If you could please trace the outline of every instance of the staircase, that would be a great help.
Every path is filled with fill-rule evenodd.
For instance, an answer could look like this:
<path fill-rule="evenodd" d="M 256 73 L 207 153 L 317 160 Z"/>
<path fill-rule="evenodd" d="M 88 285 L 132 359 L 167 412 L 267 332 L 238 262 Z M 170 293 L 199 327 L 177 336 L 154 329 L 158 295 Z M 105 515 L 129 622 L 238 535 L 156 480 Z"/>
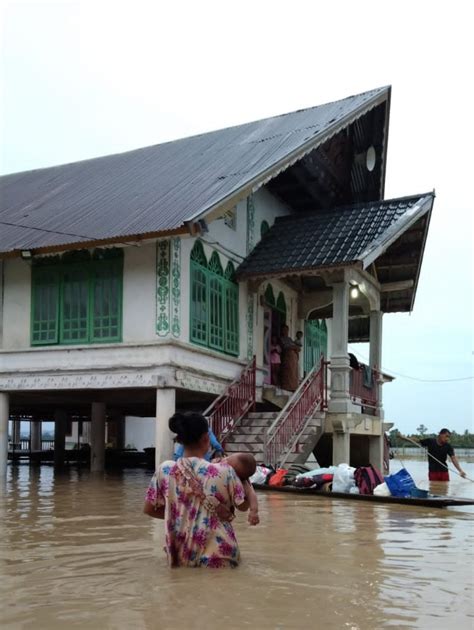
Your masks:
<path fill-rule="evenodd" d="M 282 460 L 280 464 L 283 467 L 287 467 L 292 464 L 305 464 L 311 454 L 316 446 L 319 440 L 325 431 L 325 411 L 317 411 L 309 419 L 295 441 L 293 447 Z"/>
<path fill-rule="evenodd" d="M 264 463 L 265 448 L 267 432 L 269 428 L 278 416 L 278 412 L 252 412 L 240 421 L 226 440 L 224 446 L 227 453 L 244 452 L 249 452 L 253 454 L 258 463 Z"/>
<path fill-rule="evenodd" d="M 215 433 L 228 453 L 249 452 L 253 454 L 258 462 L 282 467 L 294 463 L 305 463 L 324 431 L 324 425 L 326 401 L 326 373 L 327 365 L 324 360 L 309 373 L 299 387 L 279 412 L 255 412 L 255 358 L 231 385 L 224 394 L 215 401 L 206 414 Z"/>
<path fill-rule="evenodd" d="M 249 414 L 237 424 L 225 442 L 225 449 L 228 454 L 239 452 L 249 452 L 253 454 L 258 463 L 267 463 L 265 453 L 268 431 L 279 415 L 278 412 L 254 412 Z M 300 433 L 296 435 L 292 443 L 292 448 L 288 451 L 284 460 L 281 465 L 288 466 L 292 464 L 304 464 L 314 449 L 324 431 L 325 412 L 318 411 L 308 419 Z"/>

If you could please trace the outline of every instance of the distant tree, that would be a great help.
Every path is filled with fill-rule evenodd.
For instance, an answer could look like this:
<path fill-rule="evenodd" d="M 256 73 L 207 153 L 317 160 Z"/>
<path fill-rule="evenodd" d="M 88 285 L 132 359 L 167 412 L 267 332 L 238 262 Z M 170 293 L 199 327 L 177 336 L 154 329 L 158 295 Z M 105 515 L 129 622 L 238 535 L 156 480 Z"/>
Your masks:
<path fill-rule="evenodd" d="M 405 442 L 399 437 L 401 434 L 399 430 L 395 429 L 394 429 L 389 432 L 389 438 L 391 447 L 395 448 L 403 446 Z"/>
<path fill-rule="evenodd" d="M 419 435 L 423 437 L 427 433 L 428 429 L 424 424 L 420 424 L 418 428 L 416 429 L 418 434 Z"/>

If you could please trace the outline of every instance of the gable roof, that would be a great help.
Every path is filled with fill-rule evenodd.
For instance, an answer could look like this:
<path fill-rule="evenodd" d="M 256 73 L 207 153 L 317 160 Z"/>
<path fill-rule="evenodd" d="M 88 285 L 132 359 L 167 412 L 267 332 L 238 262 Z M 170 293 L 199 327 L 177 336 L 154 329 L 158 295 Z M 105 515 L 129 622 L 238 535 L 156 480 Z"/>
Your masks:
<path fill-rule="evenodd" d="M 152 237 L 158 234 L 184 232 L 186 223 L 247 195 L 371 109 L 389 99 L 390 87 L 383 87 L 335 102 L 221 130 L 119 154 L 48 168 L 3 176 L 0 180 L 0 255 L 27 250 L 45 251 L 64 248 L 78 243 L 107 242 L 114 240 L 132 240 L 138 236 Z"/>
<path fill-rule="evenodd" d="M 319 212 L 291 215 L 277 218 L 274 224 L 237 270 L 237 278 L 262 277 L 283 277 L 295 274 L 308 274 L 318 269 L 356 265 L 364 270 L 381 257 L 410 230 L 414 227 L 409 246 L 410 259 L 402 270 L 403 276 L 395 277 L 392 269 L 389 278 L 379 277 L 379 282 L 392 281 L 391 287 L 400 294 L 400 284 L 394 281 L 408 282 L 403 295 L 397 295 L 401 304 L 392 302 L 392 309 L 386 303 L 386 310 L 412 310 L 434 196 L 434 192 L 419 195 L 383 201 L 361 203 Z"/>

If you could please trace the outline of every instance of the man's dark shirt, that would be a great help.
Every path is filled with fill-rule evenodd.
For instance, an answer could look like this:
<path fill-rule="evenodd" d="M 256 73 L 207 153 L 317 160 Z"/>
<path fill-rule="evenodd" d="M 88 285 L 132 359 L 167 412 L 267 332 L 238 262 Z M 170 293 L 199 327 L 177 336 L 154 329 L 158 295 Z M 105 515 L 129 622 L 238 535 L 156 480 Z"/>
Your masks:
<path fill-rule="evenodd" d="M 420 444 L 428 449 L 428 453 L 444 464 L 447 462 L 447 456 L 453 457 L 455 453 L 453 447 L 448 443 L 441 445 L 438 442 L 436 438 L 428 438 L 420 440 Z M 432 457 L 428 457 L 429 471 L 434 472 L 444 472 L 448 469 L 436 461 Z"/>

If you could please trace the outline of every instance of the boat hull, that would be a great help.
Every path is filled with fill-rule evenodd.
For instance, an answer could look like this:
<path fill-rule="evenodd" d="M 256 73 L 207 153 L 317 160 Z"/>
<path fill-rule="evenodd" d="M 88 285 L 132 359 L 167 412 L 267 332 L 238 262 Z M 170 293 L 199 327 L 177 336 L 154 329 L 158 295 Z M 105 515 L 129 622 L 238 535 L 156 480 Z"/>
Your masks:
<path fill-rule="evenodd" d="M 324 492 L 311 488 L 299 488 L 291 486 L 284 486 L 280 487 L 256 484 L 253 485 L 256 490 L 263 491 L 305 495 L 315 496 L 327 499 L 339 499 L 361 501 L 389 504 L 398 504 L 427 507 L 442 508 L 453 506 L 459 506 L 474 505 L 474 499 L 438 496 L 430 496 L 426 498 L 412 497 L 402 497 L 366 495 L 332 492 Z"/>

